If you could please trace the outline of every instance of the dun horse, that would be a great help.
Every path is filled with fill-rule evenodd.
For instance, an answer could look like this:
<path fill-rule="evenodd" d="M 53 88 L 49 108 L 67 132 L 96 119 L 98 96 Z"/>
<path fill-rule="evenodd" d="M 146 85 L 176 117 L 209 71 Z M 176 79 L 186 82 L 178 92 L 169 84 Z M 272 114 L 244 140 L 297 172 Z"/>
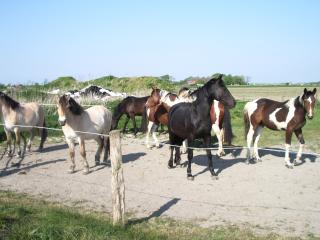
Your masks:
<path fill-rule="evenodd" d="M 262 161 L 258 153 L 258 143 L 264 126 L 273 130 L 285 130 L 285 146 L 286 150 L 285 155 L 285 165 L 289 168 L 293 168 L 293 165 L 290 161 L 289 152 L 292 135 L 294 132 L 300 143 L 300 146 L 294 164 L 297 164 L 301 157 L 303 148 L 305 143 L 302 132 L 302 128 L 306 122 L 306 114 L 309 119 L 313 119 L 313 112 L 316 101 L 316 87 L 313 91 L 309 91 L 305 88 L 302 95 L 283 102 L 274 101 L 270 99 L 262 98 L 249 102 L 245 105 L 244 112 L 245 133 L 247 140 L 247 161 L 248 165 L 251 158 L 251 154 L 250 150 L 252 141 L 254 141 L 254 147 L 253 156 L 256 161 Z"/>
<path fill-rule="evenodd" d="M 235 106 L 235 101 L 229 91 L 226 87 L 222 79 L 222 74 L 218 78 L 214 78 L 209 81 L 202 87 L 196 91 L 196 101 L 189 103 L 180 103 L 171 107 L 169 113 L 169 124 L 168 122 L 170 145 L 177 145 L 181 146 L 182 142 L 187 139 L 189 146 L 196 138 L 202 138 L 204 141 L 205 147 L 209 147 L 211 143 L 211 129 L 212 125 L 210 117 L 210 110 L 213 100 L 215 99 L 222 102 L 227 107 L 231 108 Z M 174 148 L 176 149 L 175 158 L 176 163 L 180 163 L 180 154 L 179 147 L 175 147 L 171 146 L 171 153 L 168 165 L 169 169 L 173 167 L 173 154 Z M 193 176 L 191 172 L 191 164 L 193 156 L 193 150 L 188 147 L 188 159 L 187 176 L 189 180 L 193 180 Z M 211 175 L 216 178 L 218 178 L 214 170 L 212 160 L 211 150 L 207 149 L 208 164 Z"/>
<path fill-rule="evenodd" d="M 136 125 L 135 116 L 142 116 L 141 131 L 145 132 L 146 124 L 146 112 L 145 105 L 149 97 L 150 96 L 143 97 L 139 97 L 129 96 L 122 100 L 117 106 L 114 111 L 113 116 L 112 125 L 112 129 L 116 129 L 118 125 L 118 123 L 122 115 L 125 114 L 126 116 L 126 120 L 122 131 L 125 132 L 127 124 L 128 124 L 130 118 L 132 120 L 134 129 L 134 135 L 136 135 L 138 131 Z"/>
<path fill-rule="evenodd" d="M 62 127 L 69 149 L 71 164 L 69 172 L 73 173 L 75 169 L 75 141 L 78 140 L 80 147 L 80 153 L 83 159 L 83 173 L 85 174 L 89 173 L 89 167 L 86 156 L 85 145 L 85 140 L 94 139 L 98 144 L 98 148 L 95 155 L 95 161 L 96 165 L 100 165 L 100 156 L 104 147 L 104 162 L 106 162 L 108 158 L 109 144 L 109 137 L 98 135 L 99 134 L 108 134 L 111 128 L 112 114 L 109 110 L 102 106 L 93 106 L 85 110 L 71 97 L 64 95 L 59 99 L 58 106 L 59 123 Z"/>
<path fill-rule="evenodd" d="M 41 151 L 43 148 L 44 143 L 47 137 L 47 131 L 44 127 L 45 127 L 45 122 L 44 111 L 42 107 L 37 103 L 28 103 L 22 104 L 14 100 L 4 93 L 0 91 L 0 105 L 2 117 L 4 122 L 4 128 L 7 138 L 7 148 L 9 156 L 13 155 L 15 151 L 15 143 L 12 150 L 11 146 L 12 140 L 12 134 L 15 133 L 16 142 L 18 145 L 18 156 L 22 157 L 26 148 L 30 151 L 32 143 L 34 137 L 36 132 L 38 132 L 41 138 L 39 149 Z M 22 132 L 30 132 L 30 138 L 27 145 L 25 138 L 22 134 Z M 20 143 L 21 139 L 21 135 L 25 144 L 22 153 Z M 39 128 L 35 128 L 30 126 L 41 127 Z"/>

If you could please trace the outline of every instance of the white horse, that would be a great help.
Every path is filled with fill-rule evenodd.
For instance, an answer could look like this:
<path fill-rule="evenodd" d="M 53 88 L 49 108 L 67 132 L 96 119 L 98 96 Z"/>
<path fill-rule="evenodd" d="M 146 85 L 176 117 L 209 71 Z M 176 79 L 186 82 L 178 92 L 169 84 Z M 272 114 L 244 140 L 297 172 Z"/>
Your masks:
<path fill-rule="evenodd" d="M 104 162 L 106 162 L 108 158 L 109 142 L 109 136 L 103 136 L 108 134 L 111 128 L 112 114 L 109 110 L 102 106 L 93 106 L 85 110 L 71 97 L 64 95 L 59 99 L 58 106 L 59 123 L 62 127 L 69 149 L 71 164 L 69 173 L 73 173 L 75 169 L 75 141 L 78 140 L 80 147 L 80 153 L 83 159 L 83 173 L 85 174 L 89 173 L 89 166 L 86 157 L 85 144 L 85 140 L 94 139 L 98 144 L 98 149 L 95 155 L 95 161 L 96 165 L 100 165 L 100 156 L 104 147 Z"/>
<path fill-rule="evenodd" d="M 31 149 L 32 142 L 36 132 L 38 132 L 41 137 L 41 140 L 39 148 L 40 152 L 43 148 L 44 143 L 47 137 L 47 130 L 44 128 L 45 126 L 44 110 L 39 104 L 34 102 L 22 104 L 14 100 L 4 93 L 0 91 L 0 113 L 2 116 L 4 123 L 4 130 L 6 134 L 7 138 L 7 146 L 8 156 L 12 156 L 15 151 L 15 143 L 12 150 L 11 144 L 12 140 L 12 134 L 14 133 L 16 138 L 16 142 L 18 145 L 18 156 L 22 157 L 24 153 L 26 148 L 30 151 Z M 22 132 L 30 132 L 30 138 L 27 145 L 25 138 L 22 134 Z M 24 143 L 24 150 L 22 153 L 20 143 L 22 135 Z M 41 127 L 38 129 L 30 126 Z"/>

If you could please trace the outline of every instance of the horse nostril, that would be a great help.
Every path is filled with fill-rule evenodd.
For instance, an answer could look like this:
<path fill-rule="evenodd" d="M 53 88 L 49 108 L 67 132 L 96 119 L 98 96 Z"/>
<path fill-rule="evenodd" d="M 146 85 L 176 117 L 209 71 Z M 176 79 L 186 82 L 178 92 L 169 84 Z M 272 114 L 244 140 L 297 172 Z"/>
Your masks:
<path fill-rule="evenodd" d="M 65 121 L 59 121 L 61 120 L 58 121 L 61 126 L 64 126 L 65 125 Z"/>

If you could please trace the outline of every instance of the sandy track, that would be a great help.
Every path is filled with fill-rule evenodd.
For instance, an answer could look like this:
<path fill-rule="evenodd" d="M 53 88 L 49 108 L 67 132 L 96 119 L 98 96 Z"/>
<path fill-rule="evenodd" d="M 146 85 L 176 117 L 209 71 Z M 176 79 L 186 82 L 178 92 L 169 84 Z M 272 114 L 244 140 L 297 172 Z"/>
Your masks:
<path fill-rule="evenodd" d="M 188 181 L 186 177 L 186 168 L 167 169 L 167 162 L 169 154 L 167 145 L 159 149 L 147 150 L 144 145 L 134 144 L 138 140 L 127 138 L 122 140 L 127 211 L 133 213 L 136 218 L 150 218 L 160 216 L 165 216 L 180 220 L 191 221 L 202 226 L 210 226 L 228 224 L 233 224 L 242 227 L 248 227 L 260 232 L 271 231 L 283 234 L 301 236 L 310 233 L 320 235 L 320 161 L 310 156 L 305 157 L 305 162 L 291 170 L 284 167 L 283 153 L 264 153 L 263 163 L 247 165 L 243 163 L 245 153 L 240 151 L 230 152 L 221 159 L 215 158 L 214 163 L 219 173 L 219 180 L 212 180 L 206 167 L 207 163 L 205 153 L 196 151 L 192 171 L 196 176 L 194 181 Z M 19 168 L 11 165 L 19 159 L 13 158 L 10 163 L 8 158 L 4 157 L 0 162 L 0 189 L 5 190 L 11 190 L 44 196 L 50 199 L 111 212 L 110 178 L 111 167 L 105 166 L 91 167 L 90 175 L 82 175 L 81 171 L 71 175 L 67 173 L 68 166 L 66 145 L 60 144 L 47 146 L 45 152 L 40 154 L 35 152 L 26 155 Z M 92 166 L 94 162 L 94 152 L 96 148 L 94 142 L 89 142 L 87 146 L 89 163 Z M 77 170 L 81 170 L 82 165 L 78 151 L 76 157 Z M 182 155 L 182 161 L 186 160 L 188 156 Z"/>

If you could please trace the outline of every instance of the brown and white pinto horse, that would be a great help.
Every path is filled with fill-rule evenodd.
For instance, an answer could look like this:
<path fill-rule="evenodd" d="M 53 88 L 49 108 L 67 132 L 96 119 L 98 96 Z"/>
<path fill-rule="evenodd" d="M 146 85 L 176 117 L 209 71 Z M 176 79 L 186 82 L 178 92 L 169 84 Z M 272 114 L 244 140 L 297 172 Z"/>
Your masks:
<path fill-rule="evenodd" d="M 245 105 L 244 112 L 245 133 L 247 140 L 247 158 L 246 162 L 249 163 L 251 156 L 250 150 L 252 141 L 254 141 L 254 149 L 253 156 L 256 161 L 262 161 L 258 153 L 258 143 L 264 126 L 265 126 L 273 130 L 286 130 L 286 142 L 285 146 L 286 150 L 285 155 L 285 165 L 289 168 L 293 168 L 293 164 L 290 162 L 289 153 L 292 135 L 294 132 L 300 143 L 299 151 L 298 151 L 296 159 L 294 161 L 294 165 L 301 158 L 303 147 L 305 143 L 302 132 L 302 128 L 306 122 L 306 114 L 309 119 L 313 119 L 313 112 L 316 101 L 316 87 L 313 91 L 309 91 L 305 88 L 302 95 L 283 102 L 279 102 L 264 98 L 259 99 L 249 102 Z"/>
<path fill-rule="evenodd" d="M 147 117 L 149 121 L 148 126 L 146 137 L 146 142 L 147 148 L 151 148 L 149 141 L 149 136 L 151 132 L 153 138 L 155 142 L 155 146 L 158 147 L 160 146 L 159 142 L 156 136 L 156 131 L 160 123 L 167 126 L 168 124 L 168 112 L 170 107 L 178 103 L 191 101 L 190 95 L 188 90 L 190 89 L 184 88 L 179 91 L 179 95 L 174 94 L 169 92 L 165 90 L 161 90 L 157 88 L 153 88 L 150 96 L 147 101 L 146 105 L 147 113 Z M 186 152 L 186 141 L 183 145 L 184 150 L 182 151 Z"/>

